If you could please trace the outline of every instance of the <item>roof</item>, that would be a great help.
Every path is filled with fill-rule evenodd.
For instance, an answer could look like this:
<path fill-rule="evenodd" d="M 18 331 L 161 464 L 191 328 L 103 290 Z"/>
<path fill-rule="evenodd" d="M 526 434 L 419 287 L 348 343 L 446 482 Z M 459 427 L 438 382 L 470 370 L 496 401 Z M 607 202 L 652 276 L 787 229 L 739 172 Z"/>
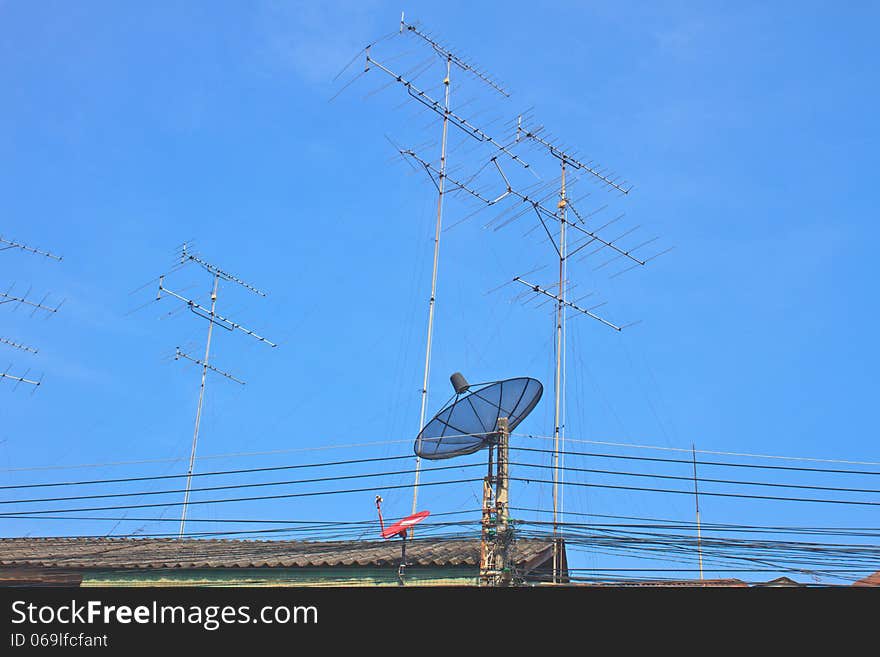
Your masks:
<path fill-rule="evenodd" d="M 872 574 L 853 583 L 853 586 L 880 586 L 880 571 L 879 571 Z"/>
<path fill-rule="evenodd" d="M 50 538 L 0 538 L 0 568 L 31 567 L 74 569 L 265 568 L 376 567 L 398 567 L 401 551 L 399 541 L 339 541 L 329 542 L 127 538 L 67 538 L 54 537 Z M 480 567 L 480 539 L 415 539 L 407 543 L 407 565 L 417 567 Z M 516 567 L 528 572 L 552 560 L 553 542 L 537 539 L 520 539 L 514 544 L 513 559 Z"/>
<path fill-rule="evenodd" d="M 796 587 L 805 586 L 805 585 L 785 576 L 783 576 L 764 583 L 757 584 L 754 586 L 767 587 Z"/>

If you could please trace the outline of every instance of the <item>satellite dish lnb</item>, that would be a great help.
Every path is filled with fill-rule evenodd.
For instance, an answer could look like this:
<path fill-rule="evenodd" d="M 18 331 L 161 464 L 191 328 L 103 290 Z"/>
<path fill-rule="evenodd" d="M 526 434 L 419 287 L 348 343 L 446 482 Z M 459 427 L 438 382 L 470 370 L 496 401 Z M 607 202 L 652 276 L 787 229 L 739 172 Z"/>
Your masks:
<path fill-rule="evenodd" d="M 521 377 L 480 384 L 470 385 L 460 373 L 456 372 L 449 378 L 456 391 L 455 397 L 423 427 L 415 440 L 414 451 L 419 457 L 431 460 L 446 459 L 473 453 L 489 445 L 495 434 L 499 418 L 507 417 L 509 429 L 513 430 L 536 406 L 543 393 L 543 386 L 537 379 Z"/>
<path fill-rule="evenodd" d="M 450 380 L 455 390 L 456 394 L 462 394 L 468 391 L 470 387 L 470 385 L 465 378 L 460 372 L 455 372 L 450 376 Z"/>

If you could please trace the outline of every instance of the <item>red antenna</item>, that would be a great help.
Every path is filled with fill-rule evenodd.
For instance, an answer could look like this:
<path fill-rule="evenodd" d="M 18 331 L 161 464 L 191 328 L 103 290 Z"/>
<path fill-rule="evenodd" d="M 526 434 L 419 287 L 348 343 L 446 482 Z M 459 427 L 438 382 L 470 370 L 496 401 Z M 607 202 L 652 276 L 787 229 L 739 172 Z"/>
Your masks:
<path fill-rule="evenodd" d="M 420 522 L 430 515 L 430 512 L 426 510 L 411 515 L 398 521 L 387 528 L 383 528 L 380 535 L 385 539 L 398 535 L 405 540 L 408 529 L 414 525 Z"/>
<path fill-rule="evenodd" d="M 407 531 L 411 527 L 420 522 L 430 515 L 430 511 L 422 511 L 406 517 L 385 528 L 381 506 L 383 499 L 378 494 L 376 497 L 376 504 L 380 525 L 380 534 L 382 538 L 387 539 L 392 537 L 398 535 L 405 540 Z"/>
<path fill-rule="evenodd" d="M 382 538 L 387 540 L 392 537 L 397 536 L 402 539 L 401 544 L 401 561 L 398 570 L 398 582 L 401 586 L 404 585 L 406 562 L 406 552 L 407 534 L 409 529 L 429 516 L 430 512 L 426 510 L 411 515 L 399 520 L 386 528 L 384 522 L 381 506 L 383 501 L 381 496 L 377 495 L 375 500 L 380 524 L 380 534 Z"/>

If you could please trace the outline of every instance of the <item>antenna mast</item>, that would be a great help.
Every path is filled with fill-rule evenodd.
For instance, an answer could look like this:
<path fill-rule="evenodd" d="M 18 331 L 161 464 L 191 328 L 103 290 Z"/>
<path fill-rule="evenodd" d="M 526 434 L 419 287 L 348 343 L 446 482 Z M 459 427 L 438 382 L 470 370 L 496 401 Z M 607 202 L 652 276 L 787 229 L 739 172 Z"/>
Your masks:
<path fill-rule="evenodd" d="M 437 281 L 445 181 L 446 175 L 446 158 L 449 118 L 452 56 L 448 55 L 446 59 L 446 76 L 443 81 L 444 87 L 444 111 L 442 125 L 440 168 L 437 184 L 438 193 L 433 255 L 433 260 L 425 356 L 423 375 L 423 383 L 421 391 L 419 429 L 423 426 L 425 421 L 433 337 L 433 327 L 435 308 L 436 286 Z M 420 480 L 421 460 L 417 455 L 416 459 L 415 476 L 413 490 L 412 513 L 416 513 Z M 410 528 L 410 536 L 414 534 L 414 529 Z"/>
<path fill-rule="evenodd" d="M 697 464 L 695 452 L 695 444 L 692 442 L 692 456 L 693 464 L 694 488 L 696 515 L 697 541 L 697 545 L 699 560 L 699 564 L 700 580 L 702 581 L 704 577 L 703 570 L 702 544 L 701 535 L 701 525 L 699 501 L 697 470 Z"/>
<path fill-rule="evenodd" d="M 185 527 L 200 428 L 207 376 L 209 370 L 244 386 L 244 382 L 230 374 L 211 365 L 210 358 L 214 325 L 231 332 L 240 331 L 261 342 L 273 347 L 277 345 L 240 324 L 218 314 L 216 308 L 220 281 L 232 282 L 264 298 L 267 294 L 201 258 L 188 250 L 188 243 L 183 243 L 179 264 L 196 263 L 212 276 L 211 304 L 208 308 L 165 287 L 163 275 L 159 277 L 159 286 L 156 300 L 161 299 L 163 292 L 185 303 L 192 313 L 208 321 L 204 359 L 199 360 L 183 352 L 179 347 L 176 349 L 175 360 L 185 359 L 201 366 L 201 376 L 198 401 L 186 481 L 185 492 L 179 529 L 179 539 L 185 535 Z"/>
<path fill-rule="evenodd" d="M 597 234 L 616 219 L 597 229 L 588 229 L 583 217 L 575 210 L 567 194 L 567 176 L 569 168 L 582 173 L 607 189 L 627 195 L 632 187 L 579 159 L 541 134 L 544 127 L 533 129 L 524 128 L 522 117 L 517 117 L 516 141 L 528 140 L 538 145 L 559 161 L 560 169 L 559 199 L 555 215 L 558 222 L 558 239 L 554 240 L 544 221 L 544 216 L 551 218 L 551 213 L 535 205 L 536 212 L 558 255 L 558 277 L 555 294 L 537 285 L 532 285 L 517 276 L 514 281 L 531 286 L 536 294 L 550 297 L 555 300 L 555 339 L 553 489 L 553 521 L 554 549 L 553 582 L 561 582 L 561 539 L 559 532 L 563 511 L 561 489 L 564 483 L 559 456 L 564 453 L 565 429 L 564 423 L 565 385 L 564 377 L 566 309 L 571 308 L 598 321 L 619 332 L 627 326 L 619 326 L 593 313 L 591 308 L 582 308 L 566 299 L 568 288 L 567 266 L 569 257 L 589 245 L 599 242 L 599 246 L 587 256 L 609 247 L 616 255 L 594 269 L 599 269 L 622 257 L 629 260 L 636 266 L 644 266 L 650 258 L 642 259 L 634 255 L 634 251 L 653 242 L 657 237 L 630 248 L 623 248 L 616 243 L 637 229 L 631 229 L 610 241 Z M 570 226 L 585 235 L 582 241 L 570 254 L 568 249 L 567 230 Z M 570 220 L 567 215 L 569 208 L 574 213 L 576 221 Z"/>

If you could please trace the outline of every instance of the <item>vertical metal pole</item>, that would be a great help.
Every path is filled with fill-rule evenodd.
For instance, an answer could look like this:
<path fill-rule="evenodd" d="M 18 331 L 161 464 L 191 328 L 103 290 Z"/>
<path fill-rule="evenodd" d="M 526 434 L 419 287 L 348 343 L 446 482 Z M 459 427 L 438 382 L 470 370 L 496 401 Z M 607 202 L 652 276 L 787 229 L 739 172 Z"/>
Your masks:
<path fill-rule="evenodd" d="M 497 472 L 495 485 L 496 525 L 496 561 L 495 566 L 496 570 L 495 585 L 506 585 L 510 583 L 512 574 L 510 570 L 510 546 L 511 538 L 508 525 L 509 507 L 509 429 L 508 418 L 499 418 L 497 426 L 498 444 L 496 457 L 497 461 Z"/>
<path fill-rule="evenodd" d="M 444 111 L 441 146 L 441 155 L 439 172 L 437 210 L 434 243 L 432 278 L 430 296 L 426 348 L 424 368 L 423 385 L 421 392 L 421 403 L 419 431 L 423 428 L 425 422 L 432 344 L 434 313 L 442 220 L 442 215 L 446 170 L 447 137 L 448 133 L 450 89 L 451 57 L 447 57 L 446 68 L 446 76 L 443 82 L 445 87 L 444 102 Z M 420 474 L 421 459 L 417 455 L 413 493 L 412 513 L 416 513 Z M 410 528 L 410 536 L 414 536 L 414 528 Z"/>
<path fill-rule="evenodd" d="M 493 528 L 491 503 L 492 493 L 492 484 L 491 463 L 490 465 L 490 471 L 483 481 L 481 524 L 480 559 L 479 582 L 479 586 L 487 586 L 491 584 L 491 575 L 490 575 L 493 547 L 490 543 L 491 539 L 490 534 Z"/>
<path fill-rule="evenodd" d="M 701 526 L 697 477 L 697 466 L 695 454 L 695 446 L 692 442 L 693 471 L 694 475 L 694 485 L 696 512 L 697 538 L 697 543 L 699 559 L 699 564 L 700 580 L 702 581 L 704 577 L 703 570 L 703 564 L 701 540 Z"/>
<path fill-rule="evenodd" d="M 405 576 L 407 556 L 406 555 L 406 533 L 405 531 L 401 533 L 402 542 L 401 553 L 401 562 L 398 571 L 398 586 L 405 586 Z"/>
<path fill-rule="evenodd" d="M 489 446 L 489 471 L 484 480 L 481 531 L 480 571 L 479 582 L 481 586 L 502 586 L 510 584 L 513 576 L 510 565 L 511 544 L 513 540 L 513 534 L 508 522 L 509 508 L 509 429 L 508 418 L 498 418 L 494 439 L 497 446 Z M 496 462 L 493 473 L 492 454 L 494 450 Z"/>
<path fill-rule="evenodd" d="M 214 326 L 215 310 L 219 280 L 219 276 L 215 274 L 213 288 L 211 296 L 211 308 L 202 373 L 195 424 L 186 482 L 185 494 L 179 531 L 179 538 L 183 538 L 190 494 L 191 479 L 193 471 L 203 405 L 207 374 L 209 367 L 209 358 L 213 326 Z"/>
<path fill-rule="evenodd" d="M 558 516 L 561 511 L 559 503 L 559 489 L 561 482 L 559 464 L 561 433 L 561 399 L 563 394 L 561 378 L 562 362 L 562 356 L 565 346 L 563 341 L 565 268 L 566 242 L 566 222 L 565 215 L 567 202 L 566 197 L 566 161 L 562 158 L 560 198 L 558 205 L 560 224 L 559 259 L 559 278 L 557 294 L 556 331 L 556 363 L 554 391 L 555 395 L 553 473 L 553 529 L 554 541 L 553 582 L 557 583 L 559 579 L 560 562 L 561 558 L 558 537 Z"/>

